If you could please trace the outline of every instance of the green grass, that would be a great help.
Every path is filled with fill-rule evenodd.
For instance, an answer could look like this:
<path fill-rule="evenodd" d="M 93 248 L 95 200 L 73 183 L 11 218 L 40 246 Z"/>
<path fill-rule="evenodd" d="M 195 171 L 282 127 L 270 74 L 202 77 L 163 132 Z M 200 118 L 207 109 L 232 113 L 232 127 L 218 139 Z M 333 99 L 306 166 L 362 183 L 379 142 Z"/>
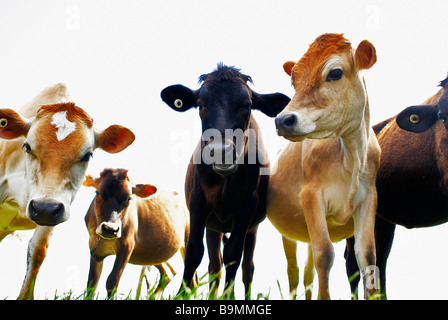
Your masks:
<path fill-rule="evenodd" d="M 198 284 L 192 288 L 188 288 L 184 284 L 184 288 L 182 292 L 177 294 L 165 293 L 163 288 L 161 292 L 157 292 L 158 281 L 155 283 L 146 291 L 142 289 L 141 292 L 134 293 L 131 291 L 127 294 L 115 294 L 111 300 L 235 300 L 233 293 L 234 283 L 230 285 L 221 293 L 215 293 L 219 290 L 214 290 L 214 286 L 210 289 L 210 284 L 219 274 L 214 275 L 210 277 L 206 274 L 198 279 Z M 75 294 L 71 291 L 61 294 L 55 293 L 53 300 L 110 300 L 107 298 L 102 298 L 97 294 L 92 294 L 91 290 L 87 290 L 80 294 Z M 266 294 L 262 293 L 252 294 L 252 300 L 269 300 L 270 291 Z M 279 290 L 281 291 L 280 285 L 277 281 Z M 50 298 L 46 300 L 52 300 Z"/>

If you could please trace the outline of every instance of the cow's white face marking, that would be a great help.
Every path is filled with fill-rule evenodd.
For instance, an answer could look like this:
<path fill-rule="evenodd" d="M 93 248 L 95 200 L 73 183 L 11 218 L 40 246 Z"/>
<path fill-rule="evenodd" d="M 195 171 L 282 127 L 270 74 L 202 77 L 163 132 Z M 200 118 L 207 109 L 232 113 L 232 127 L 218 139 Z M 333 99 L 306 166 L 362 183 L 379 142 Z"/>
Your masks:
<path fill-rule="evenodd" d="M 63 140 L 71 134 L 76 128 L 76 123 L 68 121 L 67 116 L 67 111 L 60 111 L 62 112 L 55 113 L 52 118 L 54 120 L 50 123 L 52 124 L 58 129 L 56 132 L 57 139 L 60 141 Z"/>

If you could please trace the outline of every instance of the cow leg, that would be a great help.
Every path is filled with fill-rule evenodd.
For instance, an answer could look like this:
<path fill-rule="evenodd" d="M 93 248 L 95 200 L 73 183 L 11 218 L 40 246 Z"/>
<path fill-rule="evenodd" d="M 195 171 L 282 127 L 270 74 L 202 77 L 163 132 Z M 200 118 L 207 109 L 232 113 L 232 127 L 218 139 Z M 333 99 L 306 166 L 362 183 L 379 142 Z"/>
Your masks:
<path fill-rule="evenodd" d="M 254 268 L 253 258 L 255 249 L 256 239 L 258 229 L 258 225 L 251 228 L 247 233 L 245 238 L 243 256 L 242 267 L 243 281 L 245 288 L 245 298 L 250 300 L 251 294 L 251 284 L 253 280 L 253 276 L 255 267 Z"/>
<path fill-rule="evenodd" d="M 177 273 L 176 270 L 172 267 L 168 261 L 167 261 L 163 263 L 161 263 L 169 269 L 172 274 L 173 278 Z"/>
<path fill-rule="evenodd" d="M 289 290 L 291 299 L 296 299 L 297 295 L 297 290 L 299 279 L 299 270 L 297 262 L 297 241 L 289 239 L 282 235 L 283 246 L 287 262 L 287 270 L 289 285 Z"/>
<path fill-rule="evenodd" d="M 359 268 L 356 259 L 354 247 L 355 243 L 354 237 L 350 238 L 346 239 L 346 246 L 344 254 L 346 261 L 346 273 L 349 280 L 351 291 L 351 296 L 352 300 L 358 300 L 358 287 L 360 279 Z"/>
<path fill-rule="evenodd" d="M 244 246 L 251 218 L 254 211 L 256 202 L 254 198 L 250 196 L 246 201 L 245 205 L 241 207 L 241 209 L 235 216 L 234 227 L 229 238 L 224 246 L 223 255 L 223 259 L 226 270 L 226 278 L 225 287 L 227 290 L 229 296 L 232 300 L 234 297 L 234 289 L 229 287 L 234 283 L 237 271 L 242 259 Z M 255 246 L 255 239 L 248 239 L 252 241 Z"/>
<path fill-rule="evenodd" d="M 209 270 L 210 292 L 211 297 L 215 297 L 217 293 L 221 277 L 222 258 L 221 255 L 221 243 L 223 235 L 222 233 L 217 232 L 207 229 L 206 234 L 207 246 L 209 258 L 209 265 L 208 272 Z"/>
<path fill-rule="evenodd" d="M 234 290 L 230 286 L 234 284 L 235 279 L 238 268 L 241 262 L 242 254 L 243 256 L 244 238 L 245 234 L 241 232 L 237 232 L 233 231 L 229 238 L 224 246 L 223 255 L 223 259 L 226 269 L 225 290 L 231 300 L 234 298 Z"/>
<path fill-rule="evenodd" d="M 375 235 L 376 243 L 377 265 L 379 269 L 380 273 L 380 290 L 381 298 L 387 299 L 386 290 L 386 271 L 387 261 L 393 242 L 396 225 L 392 224 L 381 218 L 377 214 L 375 222 Z"/>
<path fill-rule="evenodd" d="M 183 282 L 179 290 L 179 294 L 185 290 L 185 286 L 191 288 L 193 284 L 193 278 L 198 267 L 202 260 L 204 253 L 204 247 L 203 240 L 205 228 L 205 218 L 203 214 L 206 210 L 198 200 L 194 203 L 190 204 L 190 234 L 185 253 L 185 264 L 183 276 Z"/>
<path fill-rule="evenodd" d="M 164 263 L 157 265 L 154 266 L 159 270 L 160 275 L 160 279 L 157 287 L 155 293 L 156 295 L 160 295 L 162 292 L 171 281 L 172 279 L 168 274 L 164 266 Z M 167 263 L 165 263 L 169 268 L 169 269 L 174 271 L 171 266 Z"/>
<path fill-rule="evenodd" d="M 196 270 L 201 262 L 204 254 L 204 246 L 202 240 L 204 233 L 204 228 L 198 230 L 199 234 L 190 235 L 190 239 L 186 249 L 185 256 L 185 266 L 183 276 L 183 282 L 181 285 L 179 292 L 180 293 L 184 291 L 185 287 L 191 288 L 193 285 L 193 280 Z"/>
<path fill-rule="evenodd" d="M 318 192 L 314 189 L 304 189 L 301 194 L 301 198 L 305 217 L 311 242 L 314 263 L 318 276 L 319 285 L 318 298 L 321 299 L 330 299 L 329 290 L 329 273 L 334 260 L 334 249 L 329 234 L 326 222 L 325 209 L 325 205 Z"/>
<path fill-rule="evenodd" d="M 124 245 L 119 249 L 121 249 L 117 254 L 112 271 L 108 277 L 106 283 L 106 288 L 109 299 L 113 298 L 116 292 L 120 279 L 125 267 L 128 262 L 130 257 L 133 250 L 133 245 Z"/>
<path fill-rule="evenodd" d="M 185 266 L 185 265 L 186 247 L 182 247 L 179 249 Z M 193 286 L 197 286 L 199 282 L 199 278 L 197 274 L 197 272 L 195 272 L 194 275 L 194 277 L 192 281 Z M 176 273 L 172 268 L 174 276 Z"/>
<path fill-rule="evenodd" d="M 376 266 L 376 259 L 375 242 L 374 229 L 376 210 L 376 191 L 372 191 L 367 194 L 366 199 L 354 213 L 354 231 L 355 243 L 354 247 L 357 261 L 362 276 L 364 288 L 364 297 L 367 299 L 374 297 L 378 294 L 379 282 L 378 284 L 379 272 Z"/>
<path fill-rule="evenodd" d="M 95 291 L 97 287 L 98 282 L 102 272 L 103 265 L 103 261 L 96 261 L 91 255 L 90 260 L 90 265 L 87 284 L 86 292 L 87 296 L 86 298 L 89 299 L 93 299 Z"/>
<path fill-rule="evenodd" d="M 314 277 L 314 263 L 311 245 L 308 245 L 308 255 L 304 270 L 304 282 L 305 294 L 306 300 L 311 300 L 312 296 L 313 283 Z"/>
<path fill-rule="evenodd" d="M 148 290 L 149 290 L 150 287 L 148 286 L 150 285 L 148 279 L 146 275 L 146 270 L 150 271 L 150 267 L 152 266 L 148 266 L 144 265 L 145 266 L 142 266 L 138 282 L 136 292 L 136 300 L 140 300 L 139 299 L 141 295 L 141 291 L 143 283 L 143 279 L 145 279 Z"/>
<path fill-rule="evenodd" d="M 50 239 L 53 231 L 53 227 L 49 227 L 37 226 L 28 246 L 27 261 L 27 270 L 26 274 L 18 299 L 34 299 L 34 289 L 36 278 L 42 263 L 45 258 Z"/>

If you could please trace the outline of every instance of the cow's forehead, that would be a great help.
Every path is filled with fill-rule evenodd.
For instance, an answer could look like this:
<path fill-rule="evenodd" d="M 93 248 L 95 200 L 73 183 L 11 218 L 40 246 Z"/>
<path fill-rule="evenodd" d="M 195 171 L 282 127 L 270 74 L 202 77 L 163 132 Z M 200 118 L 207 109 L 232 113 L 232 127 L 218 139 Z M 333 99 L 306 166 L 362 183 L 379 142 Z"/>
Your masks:
<path fill-rule="evenodd" d="M 353 51 L 350 42 L 344 38 L 342 34 L 324 34 L 319 37 L 310 45 L 308 50 L 298 62 L 293 66 L 294 77 L 293 81 L 297 88 L 304 92 L 308 92 L 318 85 L 321 75 L 323 67 L 330 58 L 336 56 L 341 56 L 349 54 Z"/>
<path fill-rule="evenodd" d="M 51 119 L 55 124 L 64 120 L 68 122 L 75 123 L 82 123 L 90 128 L 93 126 L 93 119 L 82 109 L 78 107 L 72 102 L 64 103 L 49 105 L 43 105 L 39 110 L 36 116 L 36 121 L 43 119 Z"/>
<path fill-rule="evenodd" d="M 199 94 L 200 99 L 221 99 L 225 97 L 229 100 L 238 100 L 244 98 L 251 98 L 252 93 L 247 83 L 242 80 L 238 78 L 239 79 L 225 80 L 216 80 L 208 82 L 204 82 L 200 89 Z"/>
<path fill-rule="evenodd" d="M 130 180 L 127 174 L 128 171 L 125 169 L 106 169 L 101 172 L 99 180 L 98 187 L 97 191 L 105 198 L 115 197 L 119 197 L 124 194 L 129 194 Z"/>
<path fill-rule="evenodd" d="M 44 152 L 48 154 L 65 153 L 67 157 L 69 153 L 76 154 L 75 149 L 79 149 L 78 152 L 83 152 L 87 143 L 93 145 L 93 137 L 88 137 L 93 127 L 93 120 L 85 111 L 71 103 L 62 103 L 64 104 L 48 105 L 42 106 L 33 122 L 28 135 L 27 140 L 34 142 L 33 147 L 39 148 L 34 152 Z"/>

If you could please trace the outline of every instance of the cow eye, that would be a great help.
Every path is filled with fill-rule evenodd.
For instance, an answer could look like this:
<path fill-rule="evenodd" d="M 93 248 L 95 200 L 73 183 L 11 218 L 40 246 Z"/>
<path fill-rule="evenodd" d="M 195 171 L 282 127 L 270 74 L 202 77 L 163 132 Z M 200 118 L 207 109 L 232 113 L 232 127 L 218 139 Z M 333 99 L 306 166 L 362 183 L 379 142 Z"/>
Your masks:
<path fill-rule="evenodd" d="M 25 148 L 25 152 L 31 155 L 35 155 L 34 154 L 29 144 L 25 142 L 22 147 L 23 148 Z"/>
<path fill-rule="evenodd" d="M 88 162 L 90 159 L 91 158 L 93 157 L 93 152 L 90 151 L 86 153 L 80 160 L 80 162 Z"/>
<path fill-rule="evenodd" d="M 343 71 L 341 69 L 337 68 L 336 68 L 332 70 L 328 73 L 326 80 L 327 82 L 332 81 L 339 80 L 341 79 L 343 75 Z"/>

